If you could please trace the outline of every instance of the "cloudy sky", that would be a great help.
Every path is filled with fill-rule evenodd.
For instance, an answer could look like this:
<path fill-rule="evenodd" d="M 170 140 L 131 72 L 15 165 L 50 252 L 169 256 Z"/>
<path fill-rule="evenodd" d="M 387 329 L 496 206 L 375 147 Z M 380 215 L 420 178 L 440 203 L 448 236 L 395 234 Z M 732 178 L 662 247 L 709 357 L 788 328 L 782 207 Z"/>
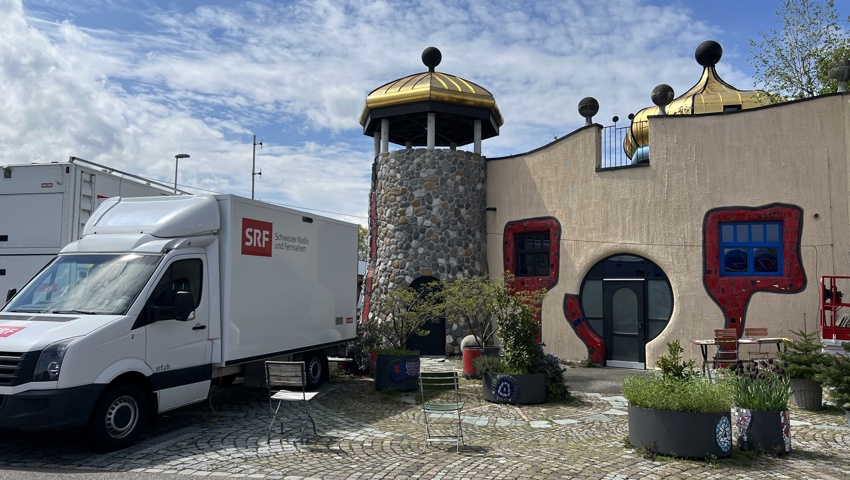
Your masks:
<path fill-rule="evenodd" d="M 484 155 L 495 157 L 521 153 L 541 146 L 580 127 L 584 120 L 577 114 L 577 103 L 585 96 L 597 97 L 602 107 L 593 121 L 605 125 L 651 104 L 650 91 L 661 82 L 671 85 L 677 94 L 695 84 L 701 72 L 692 55 L 702 40 L 718 40 L 725 50 L 717 72 L 738 88 L 754 88 L 748 42 L 772 28 L 781 0 L 691 2 L 682 0 L 250 0 L 0 0 L 0 164 L 64 161 L 72 155 L 172 184 L 176 153 L 192 155 L 179 163 L 179 186 L 188 191 L 251 195 L 253 134 L 264 143 L 256 152 L 255 198 L 319 213 L 365 225 L 373 141 L 364 135 L 358 120 L 368 93 L 387 82 L 424 70 L 420 52 L 429 45 L 441 49 L 443 60 L 437 69 L 483 85 L 494 95 L 505 120 L 500 136 L 483 142 Z M 850 14 L 850 2 L 838 1 L 843 18 Z"/>

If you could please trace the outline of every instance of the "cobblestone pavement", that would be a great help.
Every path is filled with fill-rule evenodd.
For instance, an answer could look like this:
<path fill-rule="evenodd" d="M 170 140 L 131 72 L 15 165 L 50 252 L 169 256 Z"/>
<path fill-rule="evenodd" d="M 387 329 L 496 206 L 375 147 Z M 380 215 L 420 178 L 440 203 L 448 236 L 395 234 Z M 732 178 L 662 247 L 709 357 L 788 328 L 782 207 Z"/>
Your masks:
<path fill-rule="evenodd" d="M 516 407 L 483 402 L 479 382 L 465 379 L 462 390 L 466 403 L 463 428 L 467 444 L 456 453 L 454 444 L 436 444 L 423 453 L 424 422 L 414 394 L 376 392 L 370 379 L 336 375 L 321 391 L 313 411 L 319 435 L 308 434 L 304 445 L 295 444 L 301 425 L 274 432 L 270 443 L 267 439 L 269 412 L 265 391 L 234 386 L 215 389 L 207 402 L 163 414 L 135 446 L 113 453 L 96 453 L 74 434 L 28 435 L 3 435 L 0 439 L 0 468 L 68 472 L 139 472 L 155 478 L 162 476 L 291 479 L 537 479 L 560 478 L 604 479 L 743 478 L 850 478 L 850 433 L 844 413 L 836 410 L 813 412 L 791 409 L 793 452 L 780 458 L 737 451 L 731 458 L 712 461 L 693 461 L 659 457 L 651 461 L 627 445 L 627 405 L 623 396 L 577 391 L 571 403 Z M 458 368 L 454 362 L 427 362 L 423 369 Z"/>

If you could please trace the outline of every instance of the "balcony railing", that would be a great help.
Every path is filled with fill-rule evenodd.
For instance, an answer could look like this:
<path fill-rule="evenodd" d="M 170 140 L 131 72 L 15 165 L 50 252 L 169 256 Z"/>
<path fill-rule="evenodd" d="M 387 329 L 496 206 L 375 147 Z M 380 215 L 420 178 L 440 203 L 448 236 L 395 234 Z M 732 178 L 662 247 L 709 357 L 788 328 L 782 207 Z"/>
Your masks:
<path fill-rule="evenodd" d="M 624 141 L 628 133 L 631 123 L 625 126 L 618 126 L 616 125 L 603 127 L 602 134 L 602 144 L 601 161 L 598 169 L 600 170 L 647 165 L 649 160 L 637 163 L 628 157 L 624 149 Z"/>

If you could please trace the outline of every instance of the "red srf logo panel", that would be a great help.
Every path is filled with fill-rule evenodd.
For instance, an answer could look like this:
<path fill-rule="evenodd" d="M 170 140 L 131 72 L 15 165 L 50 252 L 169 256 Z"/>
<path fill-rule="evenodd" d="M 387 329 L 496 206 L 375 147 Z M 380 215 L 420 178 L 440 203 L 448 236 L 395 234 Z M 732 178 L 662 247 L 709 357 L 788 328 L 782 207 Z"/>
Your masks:
<path fill-rule="evenodd" d="M 0 337 L 7 337 L 19 331 L 24 329 L 26 327 L 16 326 L 0 326 Z"/>
<path fill-rule="evenodd" d="M 242 241 L 241 254 L 246 255 L 272 257 L 272 239 L 273 223 L 246 218 L 242 218 Z"/>

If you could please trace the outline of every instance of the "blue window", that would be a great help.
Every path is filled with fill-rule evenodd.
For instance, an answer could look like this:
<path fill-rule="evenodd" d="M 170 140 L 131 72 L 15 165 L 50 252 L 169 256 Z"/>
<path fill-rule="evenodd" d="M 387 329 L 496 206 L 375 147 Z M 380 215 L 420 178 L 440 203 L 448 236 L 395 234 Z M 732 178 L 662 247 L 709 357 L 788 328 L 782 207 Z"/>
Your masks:
<path fill-rule="evenodd" d="M 724 223 L 720 225 L 720 248 L 722 257 L 721 270 L 721 275 L 756 276 L 778 276 L 783 274 L 782 222 L 737 222 L 735 223 Z"/>

